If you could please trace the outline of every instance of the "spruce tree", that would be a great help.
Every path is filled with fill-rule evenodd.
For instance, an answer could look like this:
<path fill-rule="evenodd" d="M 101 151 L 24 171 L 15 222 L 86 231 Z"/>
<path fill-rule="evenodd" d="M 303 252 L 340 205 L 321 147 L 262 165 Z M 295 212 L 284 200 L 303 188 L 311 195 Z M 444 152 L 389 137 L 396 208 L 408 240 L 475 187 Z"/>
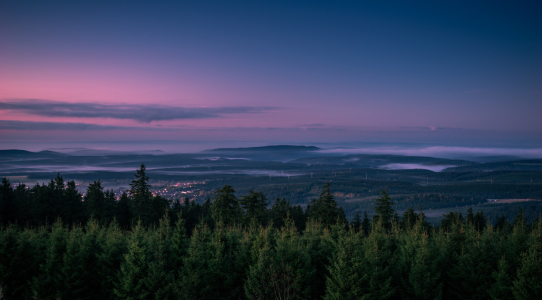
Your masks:
<path fill-rule="evenodd" d="M 351 223 L 352 228 L 355 232 L 359 232 L 362 227 L 362 223 L 361 218 L 358 211 L 356 213 Z"/>
<path fill-rule="evenodd" d="M 132 218 L 131 214 L 130 199 L 126 193 L 124 191 L 116 205 L 116 208 L 115 217 L 117 221 L 120 228 L 123 229 L 128 229 L 130 226 Z"/>
<path fill-rule="evenodd" d="M 101 287 L 96 267 L 96 256 L 97 252 L 95 232 L 91 231 L 86 233 L 79 227 L 75 227 L 70 230 L 67 238 L 66 251 L 63 255 L 60 271 L 61 276 L 57 277 L 56 285 L 59 287 L 59 298 L 64 299 L 99 299 L 98 292 Z"/>
<path fill-rule="evenodd" d="M 465 223 L 471 225 L 474 223 L 474 216 L 472 208 L 472 206 L 470 207 L 469 208 L 467 212 L 466 219 Z"/>
<path fill-rule="evenodd" d="M 344 224 L 337 224 L 333 225 L 329 228 L 323 224 L 313 219 L 311 219 L 308 223 L 301 239 L 306 246 L 306 251 L 311 258 L 311 264 L 314 268 L 315 271 L 310 281 L 310 298 L 318 298 L 324 296 L 326 282 L 329 272 L 330 259 L 331 259 L 337 243 L 341 236 L 343 236 L 346 230 Z"/>
<path fill-rule="evenodd" d="M 193 299 L 212 299 L 215 295 L 213 291 L 217 281 L 216 273 L 210 267 L 212 255 L 211 238 L 211 231 L 205 224 L 196 227 L 190 240 L 188 251 L 182 262 L 183 267 L 180 271 L 179 278 L 177 282 L 177 298 L 186 300 Z"/>
<path fill-rule="evenodd" d="M 388 237 L 382 223 L 380 218 L 379 223 L 375 225 L 369 237 L 364 240 L 363 247 L 364 256 L 360 268 L 360 273 L 362 276 L 359 281 L 359 291 L 363 295 L 361 299 L 372 299 L 376 300 L 393 299 L 396 295 L 397 288 L 394 284 L 393 272 L 392 267 L 395 262 L 393 251 L 396 247 L 393 240 Z"/>
<path fill-rule="evenodd" d="M 473 218 L 473 225 L 475 229 L 479 232 L 483 232 L 487 224 L 487 220 L 483 213 L 483 211 L 477 211 Z"/>
<path fill-rule="evenodd" d="M 149 178 L 146 174 L 146 168 L 144 164 L 142 164 L 139 170 L 136 171 L 135 178 L 130 185 L 131 186 L 130 195 L 131 199 L 132 217 L 133 221 L 141 220 L 143 226 L 147 226 L 157 222 L 162 212 L 163 211 L 157 211 L 153 196 L 150 190 L 150 186 L 148 183 Z"/>
<path fill-rule="evenodd" d="M 365 211 L 362 223 L 362 228 L 364 236 L 368 236 L 371 231 L 371 222 L 368 217 L 367 211 Z"/>
<path fill-rule="evenodd" d="M 146 285 L 146 281 L 148 274 L 148 269 L 147 265 L 148 259 L 146 254 L 147 250 L 145 239 L 146 234 L 141 222 L 138 222 L 133 230 L 131 235 L 128 239 L 128 253 L 124 255 L 124 259 L 120 266 L 120 270 L 117 276 L 117 280 L 115 284 L 114 292 L 116 296 L 122 299 L 132 300 L 137 299 L 147 299 L 150 293 Z"/>
<path fill-rule="evenodd" d="M 391 220 L 395 213 L 394 209 L 392 207 L 393 203 L 386 190 L 383 190 L 380 197 L 376 199 L 375 206 L 375 211 L 378 216 L 378 220 L 381 221 L 383 227 L 387 229 L 391 229 Z"/>
<path fill-rule="evenodd" d="M 0 189 L 0 224 L 7 224 L 14 223 L 17 218 L 15 202 L 13 189 L 8 179 L 4 177 L 1 184 Z"/>
<path fill-rule="evenodd" d="M 280 228 L 284 226 L 284 221 L 288 216 L 289 211 L 290 213 L 290 207 L 289 202 L 287 202 L 283 197 L 282 201 L 281 199 L 277 197 L 274 203 L 269 211 L 269 215 L 272 222 L 274 228 Z"/>
<path fill-rule="evenodd" d="M 63 192 L 63 200 L 62 205 L 61 216 L 62 220 L 68 224 L 74 225 L 77 224 L 81 224 L 87 221 L 87 216 L 84 210 L 83 197 L 76 188 L 75 181 L 67 181 L 65 190 Z"/>
<path fill-rule="evenodd" d="M 99 279 L 101 277 L 101 286 L 99 295 L 101 295 L 102 299 L 115 299 L 114 289 L 117 283 L 118 278 L 117 278 L 121 263 L 125 260 L 124 256 L 127 252 L 127 246 L 125 232 L 120 230 L 119 225 L 113 222 L 112 221 L 103 234 L 103 241 L 101 244 L 101 251 L 97 254 Z"/>
<path fill-rule="evenodd" d="M 0 279 L 2 291 L 2 296 L 6 299 L 29 299 L 33 297 L 32 288 L 32 278 L 40 275 L 39 268 L 40 262 L 45 259 L 45 250 L 43 248 L 45 241 L 45 230 L 36 231 L 27 229 L 23 231 L 11 226 L 0 230 Z"/>
<path fill-rule="evenodd" d="M 494 281 L 489 292 L 491 299 L 496 300 L 504 300 L 513 299 L 514 297 L 512 290 L 512 279 L 509 273 L 509 267 L 504 256 L 503 256 L 499 262 L 498 269 L 492 273 Z"/>
<path fill-rule="evenodd" d="M 171 265 L 173 269 L 178 274 L 174 274 L 177 276 L 183 266 L 183 261 L 188 251 L 189 239 L 186 233 L 185 224 L 185 220 L 179 217 L 176 223 L 172 233 L 170 250 L 171 254 Z"/>
<path fill-rule="evenodd" d="M 84 203 L 86 207 L 88 215 L 98 221 L 104 223 L 108 222 L 111 213 L 111 209 L 110 205 L 108 205 L 106 197 L 104 193 L 102 185 L 100 179 L 92 183 L 88 186 L 86 194 L 84 198 Z"/>
<path fill-rule="evenodd" d="M 324 187 L 318 199 L 312 201 L 307 209 L 307 213 L 308 217 L 316 220 L 320 222 L 326 226 L 330 226 L 337 223 L 343 224 L 347 224 L 344 212 L 341 208 L 337 207 L 337 204 L 331 192 L 329 182 Z"/>
<path fill-rule="evenodd" d="M 418 219 L 416 224 L 402 232 L 399 237 L 399 256 L 396 271 L 400 276 L 399 286 L 398 291 L 402 299 L 440 299 L 442 295 L 442 284 L 440 281 L 441 271 L 436 265 L 439 250 L 423 226 L 422 220 Z"/>
<path fill-rule="evenodd" d="M 517 279 L 513 283 L 513 293 L 516 299 L 520 300 L 537 299 L 542 299 L 542 254 L 540 253 L 540 249 L 533 248 L 532 248 L 521 256 L 521 264 L 517 272 Z"/>
<path fill-rule="evenodd" d="M 351 231 L 340 238 L 333 254 L 333 258 L 329 267 L 329 275 L 326 281 L 326 291 L 324 299 L 328 300 L 359 299 L 363 296 L 363 291 L 360 285 L 363 275 L 360 273 L 361 269 L 362 260 L 364 256 L 363 249 L 363 232 Z"/>
<path fill-rule="evenodd" d="M 211 209 L 212 213 L 212 216 L 216 223 L 222 222 L 226 225 L 230 225 L 241 221 L 242 213 L 239 203 L 238 199 L 235 197 L 233 188 L 229 185 L 225 185 L 222 189 L 216 191 L 215 190 Z"/>
<path fill-rule="evenodd" d="M 33 278 L 32 289 L 33 295 L 39 299 L 53 300 L 60 296 L 62 288 L 59 284 L 62 279 L 61 269 L 63 256 L 66 251 L 67 237 L 67 231 L 59 219 L 58 221 L 54 223 L 50 235 L 47 240 L 47 243 L 44 263 L 40 265 L 40 275 Z"/>
<path fill-rule="evenodd" d="M 151 231 L 149 235 L 150 239 L 148 248 L 149 250 L 148 276 L 145 280 L 146 290 L 158 300 L 161 299 L 165 300 L 170 299 L 174 299 L 175 279 L 174 272 L 177 271 L 172 268 L 172 242 L 171 237 L 172 233 L 170 227 L 170 222 L 168 218 L 168 212 L 166 211 L 164 215 L 160 220 L 158 228 Z"/>
<path fill-rule="evenodd" d="M 248 225 L 253 218 L 258 224 L 267 224 L 267 210 L 266 208 L 267 204 L 267 200 L 262 192 L 255 192 L 252 190 L 250 190 L 248 195 L 242 197 L 239 201 L 242 208 L 244 212 L 244 223 Z"/>
<path fill-rule="evenodd" d="M 255 264 L 250 266 L 247 279 L 244 286 L 247 297 L 253 299 L 310 299 L 310 278 L 314 275 L 314 270 L 311 264 L 311 257 L 300 242 L 295 228 L 292 221 L 288 219 L 287 226 L 282 229 L 276 240 L 276 244 L 274 247 L 268 240 L 258 252 Z"/>
<path fill-rule="evenodd" d="M 418 215 L 417 214 L 414 210 L 412 206 L 411 206 L 404 212 L 402 217 L 401 220 L 401 227 L 405 229 L 411 229 L 416 223 L 418 219 Z"/>
<path fill-rule="evenodd" d="M 14 290 L 15 268 L 20 267 L 14 264 L 14 259 L 17 255 L 17 239 L 18 233 L 15 228 L 11 227 L 0 229 L 0 283 L 2 290 L 2 296 L 11 296 L 16 293 Z"/>

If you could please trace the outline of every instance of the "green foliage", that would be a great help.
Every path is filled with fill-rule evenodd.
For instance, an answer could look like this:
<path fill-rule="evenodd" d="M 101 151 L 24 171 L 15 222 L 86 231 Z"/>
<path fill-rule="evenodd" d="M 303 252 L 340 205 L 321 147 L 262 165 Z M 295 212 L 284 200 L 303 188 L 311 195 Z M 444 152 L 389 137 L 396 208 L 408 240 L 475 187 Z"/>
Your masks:
<path fill-rule="evenodd" d="M 349 228 L 340 220 L 342 215 L 328 185 L 304 215 L 302 208 L 279 198 L 269 210 L 265 208 L 265 197 L 260 192 L 253 192 L 237 200 L 230 185 L 216 191 L 213 202 L 175 201 L 170 211 L 166 210 L 167 202 L 157 197 L 147 198 L 153 216 L 129 228 L 130 216 L 121 212 L 133 213 L 137 189 L 129 196 L 125 193 L 116 204 L 115 219 L 99 203 L 112 203 L 114 195 L 102 189 L 100 181 L 94 182 L 87 192 L 84 206 L 74 185 L 58 176 L 50 183 L 28 189 L 21 185 L 14 189 L 5 181 L 2 188 L 14 200 L 17 217 L 10 225 L 0 228 L 0 288 L 5 299 L 311 299 L 541 299 L 542 257 L 542 222 L 539 217 L 529 225 L 529 220 L 520 209 L 512 225 L 501 217 L 494 229 L 481 211 L 467 213 L 466 223 L 459 211 L 445 215 L 440 227 L 433 229 L 426 222 L 424 213 L 410 207 L 399 218 L 391 207 L 391 199 L 383 194 L 380 200 L 379 216 L 371 222 L 367 214 L 357 214 Z M 93 207 L 95 217 L 79 225 L 74 221 L 88 219 L 84 214 L 76 217 L 67 216 L 70 211 L 82 211 Z M 59 220 L 51 225 L 35 227 L 53 216 L 71 218 L 67 225 Z M 133 187 L 147 184 L 143 165 Z M 27 210 L 20 210 L 19 201 L 29 206 Z M 160 218 L 156 216 L 161 206 Z"/>
<path fill-rule="evenodd" d="M 115 284 L 114 292 L 117 297 L 130 300 L 135 299 L 147 299 L 147 297 L 150 293 L 147 288 L 145 280 L 148 274 L 147 257 L 147 247 L 145 240 L 146 231 L 142 226 L 141 221 L 134 227 L 132 235 L 128 239 L 128 252 L 124 256 L 124 260 L 121 264 L 120 267 Z"/>
<path fill-rule="evenodd" d="M 377 225 L 373 227 L 372 231 L 368 238 L 364 240 L 363 249 L 364 254 L 360 268 L 360 274 L 363 274 L 359 281 L 360 289 L 360 293 L 363 295 L 361 299 L 393 299 L 397 292 L 397 287 L 394 283 L 393 272 L 392 268 L 395 263 L 396 259 L 394 252 L 396 248 L 396 241 L 388 236 L 381 220 Z"/>
<path fill-rule="evenodd" d="M 491 289 L 489 290 L 489 294 L 493 300 L 505 300 L 513 298 L 512 285 L 512 277 L 509 273 L 509 266 L 506 262 L 505 256 L 504 258 L 503 256 L 499 262 L 498 269 L 493 272 L 492 275 L 494 280 Z"/>
<path fill-rule="evenodd" d="M 130 194 L 132 211 L 131 212 L 132 220 L 133 222 L 141 220 L 143 226 L 148 226 L 157 223 L 161 216 L 164 210 L 168 205 L 168 201 L 158 195 L 153 197 L 148 182 L 149 178 L 146 174 L 146 168 L 144 164 L 142 164 L 139 170 L 136 171 L 135 178 L 130 185 L 131 187 Z"/>
<path fill-rule="evenodd" d="M 124 255 L 128 250 L 127 245 L 126 232 L 122 231 L 116 223 L 112 223 L 106 228 L 102 229 L 101 251 L 98 252 L 97 257 L 97 262 L 98 276 L 101 280 L 100 295 L 102 299 L 115 299 L 114 289 L 118 278 L 117 276 L 121 265 L 124 260 Z"/>
<path fill-rule="evenodd" d="M 359 232 L 362 228 L 362 220 L 359 214 L 359 212 L 356 212 L 356 214 L 353 219 L 351 223 L 351 227 L 355 232 Z"/>
<path fill-rule="evenodd" d="M 34 296 L 41 299 L 55 299 L 60 296 L 62 289 L 60 285 L 62 282 L 62 269 L 63 257 L 66 252 L 67 238 L 67 230 L 59 220 L 53 226 L 50 236 L 47 240 L 45 260 L 40 266 L 40 274 L 33 279 L 32 288 Z"/>
<path fill-rule="evenodd" d="M 317 200 L 313 200 L 307 208 L 307 217 L 314 219 L 323 224 L 327 226 L 330 226 L 337 223 L 346 224 L 346 220 L 344 212 L 341 207 L 337 207 L 337 202 L 335 201 L 330 189 L 330 185 L 328 182 L 324 187 L 322 192 Z"/>
<path fill-rule="evenodd" d="M 520 300 L 535 299 L 540 299 L 542 296 L 542 255 L 537 247 L 533 247 L 526 252 L 522 254 L 521 261 L 521 265 L 517 272 L 517 279 L 513 283 L 513 293 L 516 299 Z"/>
<path fill-rule="evenodd" d="M 325 298 L 326 300 L 359 299 L 364 295 L 363 290 L 359 283 L 362 281 L 363 276 L 360 272 L 362 268 L 362 261 L 364 256 L 363 249 L 363 233 L 350 231 L 339 239 L 336 249 L 333 254 L 333 258 L 329 268 L 329 276 L 327 277 Z"/>
<path fill-rule="evenodd" d="M 15 202 L 13 189 L 10 183 L 7 178 L 3 178 L 2 183 L 0 186 L 0 224 L 6 224 L 15 223 L 17 214 Z"/>
<path fill-rule="evenodd" d="M 187 255 L 182 263 L 184 267 L 180 271 L 179 280 L 177 286 L 179 299 L 213 299 L 214 294 L 213 289 L 217 280 L 213 273 L 211 261 L 212 254 L 212 250 L 210 246 L 211 236 L 211 230 L 205 225 L 197 227 L 193 233 Z"/>
<path fill-rule="evenodd" d="M 266 239 L 256 255 L 254 264 L 250 266 L 248 273 L 248 278 L 245 283 L 245 290 L 247 298 L 256 299 L 308 299 L 310 291 L 310 280 L 315 271 L 311 265 L 311 257 L 305 250 L 297 236 L 297 230 L 292 226 L 283 228 L 274 241 Z"/>
<path fill-rule="evenodd" d="M 132 218 L 130 204 L 130 200 L 126 192 L 123 192 L 123 193 L 120 198 L 116 205 L 115 216 L 116 219 L 120 228 L 124 229 L 128 229 L 131 223 Z"/>
<path fill-rule="evenodd" d="M 289 218 L 293 221 L 297 229 L 301 231 L 305 229 L 306 223 L 306 216 L 301 207 L 302 206 L 293 206 L 287 201 L 283 197 L 283 199 L 276 198 L 275 202 L 271 208 L 268 212 L 269 217 L 272 222 L 274 228 L 282 228 L 285 224 L 285 220 Z"/>
<path fill-rule="evenodd" d="M 371 222 L 368 217 L 367 212 L 364 212 L 364 217 L 362 223 L 362 229 L 365 236 L 368 236 L 371 231 Z"/>
<path fill-rule="evenodd" d="M 233 188 L 226 184 L 223 188 L 218 190 L 214 192 L 214 195 L 211 209 L 213 218 L 217 223 L 221 222 L 226 225 L 229 225 L 240 222 L 242 218 L 242 211 L 239 205 L 239 200 L 235 197 Z"/>
<path fill-rule="evenodd" d="M 395 213 L 394 209 L 392 207 L 394 203 L 391 200 L 387 192 L 388 191 L 383 190 L 380 197 L 376 199 L 375 207 L 375 211 L 378 216 L 378 220 L 381 222 L 383 227 L 387 229 L 391 229 L 391 220 Z"/>
<path fill-rule="evenodd" d="M 263 225 L 267 224 L 267 210 L 266 208 L 267 204 L 267 200 L 263 194 L 263 193 L 250 190 L 249 195 L 242 197 L 239 202 L 244 212 L 244 224 L 250 224 L 251 220 L 254 220 L 258 224 Z"/>
<path fill-rule="evenodd" d="M 100 180 L 95 181 L 88 186 L 86 194 L 84 198 L 84 204 L 87 210 L 88 215 L 94 218 L 99 221 L 106 223 L 111 222 L 116 206 L 116 201 L 114 193 L 111 191 L 106 191 L 104 194 L 103 188 Z"/>
<path fill-rule="evenodd" d="M 29 292 L 31 289 L 31 278 L 39 273 L 39 259 L 45 254 L 39 252 L 39 245 L 35 242 L 36 233 L 27 230 L 20 233 L 15 227 L 8 227 L 0 232 L 0 286 L 2 289 L 2 293 L 6 299 L 22 299 L 32 296 Z"/>

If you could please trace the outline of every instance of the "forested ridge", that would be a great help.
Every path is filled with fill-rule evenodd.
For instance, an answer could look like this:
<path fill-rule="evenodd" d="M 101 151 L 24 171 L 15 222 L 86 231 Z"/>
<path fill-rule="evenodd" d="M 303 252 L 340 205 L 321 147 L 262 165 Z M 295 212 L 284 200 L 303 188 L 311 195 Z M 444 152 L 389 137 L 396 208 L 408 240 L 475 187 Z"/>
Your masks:
<path fill-rule="evenodd" d="M 199 204 L 187 199 L 171 202 L 151 193 L 143 164 L 132 182 L 130 192 L 117 199 L 97 181 L 89 186 L 83 198 L 72 182 L 66 182 L 59 176 L 46 185 L 11 187 L 8 180 L 3 179 L 0 202 L 0 285 L 4 299 L 325 299 L 538 299 L 542 296 L 542 221 L 540 216 L 529 225 L 521 209 L 512 223 L 502 215 L 493 226 L 482 213 L 469 210 L 465 216 L 458 212 L 448 213 L 438 227 L 426 223 L 424 213 L 410 207 L 400 216 L 393 209 L 394 200 L 384 190 L 375 202 L 373 216 L 356 214 L 350 223 L 335 200 L 329 184 L 324 186 L 319 197 L 312 200 L 305 210 L 278 198 L 268 210 L 264 193 L 251 191 L 238 199 L 232 186 L 227 185 L 213 193 L 213 198 Z"/>

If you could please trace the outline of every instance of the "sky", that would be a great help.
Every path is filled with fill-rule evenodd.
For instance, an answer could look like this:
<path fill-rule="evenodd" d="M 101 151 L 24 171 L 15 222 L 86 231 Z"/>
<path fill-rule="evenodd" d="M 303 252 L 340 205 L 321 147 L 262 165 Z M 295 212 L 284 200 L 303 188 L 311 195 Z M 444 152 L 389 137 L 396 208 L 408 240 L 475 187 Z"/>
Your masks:
<path fill-rule="evenodd" d="M 62 145 L 80 145 L 113 148 L 121 144 L 149 149 L 198 143 L 243 145 L 282 144 L 304 144 L 353 145 L 363 143 L 411 143 L 456 147 L 542 147 L 542 22 L 540 1 L 164 1 L 27 1 L 3 0 L 0 6 L 0 148 L 23 148 L 35 150 Z"/>

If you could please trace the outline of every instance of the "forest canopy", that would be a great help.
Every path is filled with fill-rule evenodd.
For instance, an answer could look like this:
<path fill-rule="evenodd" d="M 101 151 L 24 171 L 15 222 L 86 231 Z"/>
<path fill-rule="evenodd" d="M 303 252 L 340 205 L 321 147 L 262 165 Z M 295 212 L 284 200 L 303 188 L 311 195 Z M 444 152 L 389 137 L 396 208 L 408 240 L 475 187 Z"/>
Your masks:
<path fill-rule="evenodd" d="M 440 225 L 433 227 L 425 219 L 425 213 L 410 207 L 400 215 L 393 208 L 393 200 L 384 190 L 375 203 L 374 216 L 356 214 L 349 223 L 334 199 L 331 185 L 327 184 L 305 210 L 278 197 L 268 209 L 265 194 L 253 191 L 237 199 L 233 186 L 226 185 L 201 204 L 187 199 L 170 201 L 149 192 L 148 178 L 143 164 L 135 175 L 130 191 L 118 197 L 102 187 L 100 179 L 89 185 L 84 197 L 75 189 L 73 181 L 66 183 L 59 175 L 46 185 L 12 187 L 7 179 L 3 179 L 1 192 L 0 269 L 0 286 L 4 299 L 350 299 L 539 299 L 542 295 L 542 229 L 542 221 L 539 216 L 529 225 L 521 209 L 511 223 L 502 215 L 493 226 L 482 212 L 451 212 L 445 215 Z"/>

